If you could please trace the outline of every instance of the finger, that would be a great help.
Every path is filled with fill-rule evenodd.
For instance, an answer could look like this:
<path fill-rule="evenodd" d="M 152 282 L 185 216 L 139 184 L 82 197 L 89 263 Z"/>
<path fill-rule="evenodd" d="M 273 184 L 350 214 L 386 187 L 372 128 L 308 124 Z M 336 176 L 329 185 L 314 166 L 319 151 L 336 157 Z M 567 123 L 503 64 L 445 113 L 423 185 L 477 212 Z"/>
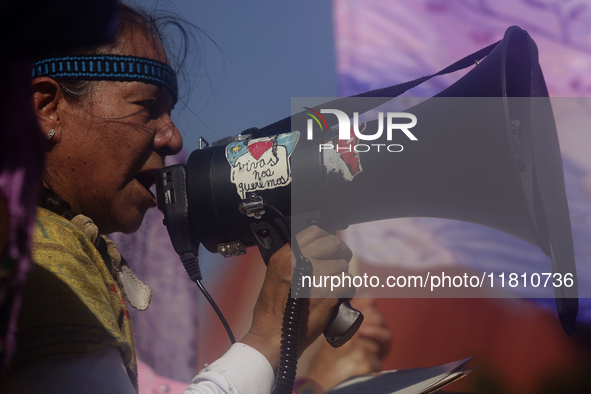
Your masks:
<path fill-rule="evenodd" d="M 331 287 L 330 283 L 328 283 L 328 286 L 318 287 L 314 286 L 309 289 L 309 297 L 316 299 L 329 298 L 350 299 L 354 297 L 356 289 L 353 287 L 349 288 L 345 287 Z M 308 285 L 308 279 L 306 279 L 305 287 L 309 286 Z"/>
<path fill-rule="evenodd" d="M 326 236 L 330 234 L 316 225 L 313 225 L 306 228 L 300 232 L 296 235 L 296 239 L 300 247 L 304 247 L 313 241 L 319 238 Z"/>
<path fill-rule="evenodd" d="M 344 242 L 334 235 L 326 235 L 312 241 L 304 247 L 301 248 L 305 257 L 323 260 L 334 259 L 343 259 L 350 261 L 352 256 L 352 252 L 348 246 Z"/>
<path fill-rule="evenodd" d="M 352 283 L 352 276 L 348 273 L 341 272 L 339 275 L 324 275 L 316 273 L 302 278 L 302 286 L 306 289 L 310 289 L 310 298 L 323 298 L 332 297 L 350 299 L 354 297 L 356 290 Z"/>
<path fill-rule="evenodd" d="M 309 259 L 312 264 L 313 274 L 315 275 L 332 276 L 338 276 L 343 273 L 348 274 L 348 268 L 349 264 L 347 260 L 343 259 L 327 259 L 327 260 Z"/>

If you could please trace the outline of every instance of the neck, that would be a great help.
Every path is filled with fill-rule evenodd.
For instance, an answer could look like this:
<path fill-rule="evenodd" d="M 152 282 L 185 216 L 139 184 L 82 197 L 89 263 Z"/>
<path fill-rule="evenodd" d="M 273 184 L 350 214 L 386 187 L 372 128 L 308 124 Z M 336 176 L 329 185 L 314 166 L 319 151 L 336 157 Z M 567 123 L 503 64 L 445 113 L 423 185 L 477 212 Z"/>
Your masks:
<path fill-rule="evenodd" d="M 61 199 L 55 192 L 44 185 L 41 191 L 39 198 L 39 206 L 43 208 L 47 209 L 69 220 L 73 219 L 76 215 L 76 213 L 72 211 L 71 207 L 69 203 Z"/>

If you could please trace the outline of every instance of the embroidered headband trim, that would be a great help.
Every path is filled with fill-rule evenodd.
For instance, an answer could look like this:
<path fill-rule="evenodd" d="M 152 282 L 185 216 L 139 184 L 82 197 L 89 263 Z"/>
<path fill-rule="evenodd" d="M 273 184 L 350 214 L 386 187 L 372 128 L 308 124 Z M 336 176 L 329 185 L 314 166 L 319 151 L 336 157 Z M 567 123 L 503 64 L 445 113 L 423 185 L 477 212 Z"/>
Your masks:
<path fill-rule="evenodd" d="M 68 56 L 45 59 L 34 63 L 32 71 L 32 78 L 43 76 L 56 77 L 67 79 L 94 80 L 139 81 L 160 86 L 170 91 L 176 100 L 178 93 L 176 73 L 171 67 L 163 63 L 147 58 L 131 56 L 111 55 L 89 55 L 87 56 Z"/>

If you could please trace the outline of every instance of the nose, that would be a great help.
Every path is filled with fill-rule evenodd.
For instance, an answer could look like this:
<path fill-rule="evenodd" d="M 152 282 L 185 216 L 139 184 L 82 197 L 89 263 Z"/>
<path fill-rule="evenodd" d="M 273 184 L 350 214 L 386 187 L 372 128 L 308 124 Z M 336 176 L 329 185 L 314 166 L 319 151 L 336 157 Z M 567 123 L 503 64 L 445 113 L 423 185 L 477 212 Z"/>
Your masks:
<path fill-rule="evenodd" d="M 178 129 L 170 117 L 171 116 L 166 115 L 163 120 L 161 125 L 154 137 L 154 150 L 162 156 L 173 155 L 179 153 L 183 145 L 182 137 Z"/>

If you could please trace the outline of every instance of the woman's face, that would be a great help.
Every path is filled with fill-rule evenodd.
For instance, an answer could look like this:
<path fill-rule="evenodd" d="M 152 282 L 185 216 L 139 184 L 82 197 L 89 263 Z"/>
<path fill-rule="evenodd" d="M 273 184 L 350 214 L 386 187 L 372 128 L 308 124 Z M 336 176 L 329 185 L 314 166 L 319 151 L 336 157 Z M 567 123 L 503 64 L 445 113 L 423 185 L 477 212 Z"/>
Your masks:
<path fill-rule="evenodd" d="M 164 166 L 164 156 L 178 153 L 183 145 L 181 135 L 171 119 L 170 114 L 174 104 L 172 95 L 155 85 L 139 82 L 97 81 L 94 85 L 89 95 L 77 103 L 61 99 L 56 113 L 59 118 L 60 139 L 48 153 L 45 183 L 71 205 L 73 211 L 90 217 L 104 234 L 117 231 L 129 233 L 138 229 L 147 209 L 156 206 L 156 200 L 147 189 L 154 184 L 156 171 Z M 136 31 L 128 34 L 120 39 L 115 54 L 139 56 L 169 63 L 159 42 L 145 33 Z"/>

